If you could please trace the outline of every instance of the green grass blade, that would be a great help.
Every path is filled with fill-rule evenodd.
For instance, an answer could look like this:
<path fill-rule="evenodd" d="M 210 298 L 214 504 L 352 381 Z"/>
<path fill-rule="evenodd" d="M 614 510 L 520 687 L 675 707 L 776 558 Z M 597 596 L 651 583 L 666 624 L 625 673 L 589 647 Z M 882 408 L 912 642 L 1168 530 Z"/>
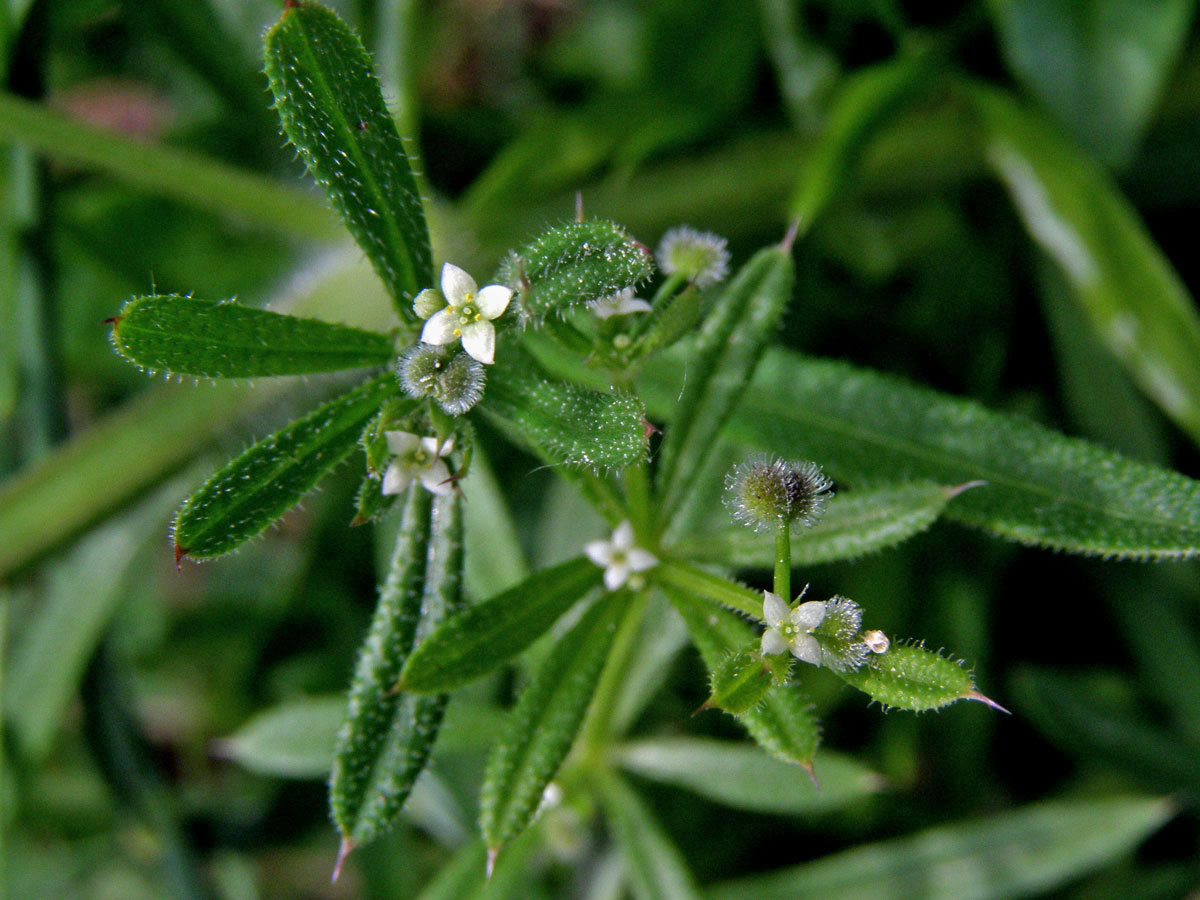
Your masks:
<path fill-rule="evenodd" d="M 577 559 L 533 574 L 513 588 L 473 606 L 450 618 L 421 642 L 407 662 L 399 678 L 400 689 L 417 693 L 430 693 L 452 690 L 480 677 L 518 655 L 553 625 L 555 621 L 582 597 L 600 584 L 602 571 L 587 559 Z"/>
<path fill-rule="evenodd" d="M 74 163 L 106 172 L 136 187 L 148 190 L 218 213 L 237 216 L 286 233 L 319 240 L 330 240 L 338 234 L 335 220 L 321 204 L 305 192 L 187 152 L 121 137 L 108 131 L 73 120 L 15 96 L 0 92 L 0 141 L 20 142 L 52 159 Z"/>
<path fill-rule="evenodd" d="M 815 815 L 846 807 L 878 791 L 884 786 L 882 777 L 852 758 L 824 751 L 816 757 L 815 766 L 820 782 L 819 788 L 793 766 L 766 755 L 751 744 L 705 738 L 683 737 L 661 737 L 623 744 L 615 752 L 617 761 L 622 768 L 645 778 L 685 789 L 724 805 L 754 812 L 785 815 Z"/>
<path fill-rule="evenodd" d="M 964 493 L 945 509 L 944 516 L 1020 542 L 1081 553 L 1126 558 L 1179 558 L 1200 554 L 1200 484 L 1177 473 L 1135 462 L 1085 441 L 1067 437 L 1039 425 L 889 377 L 836 362 L 808 358 L 778 350 L 765 358 L 741 407 L 730 422 L 729 435 L 753 445 L 817 460 L 837 479 L 849 483 L 927 479 L 949 485 L 981 480 L 987 484 Z M 659 397 L 664 401 L 672 389 L 668 381 Z"/>
<path fill-rule="evenodd" d="M 148 295 L 128 300 L 113 321 L 111 339 L 115 349 L 136 366 L 151 373 L 183 374 L 210 377 L 246 377 L 301 374 L 386 365 L 393 357 L 392 341 L 385 335 L 311 319 L 296 317 L 244 306 L 231 302 L 218 302 L 177 295 Z"/>
<path fill-rule="evenodd" d="M 568 753 L 591 700 L 615 632 L 615 623 L 629 596 L 620 592 L 602 597 L 567 634 L 560 639 L 521 696 L 510 717 L 506 731 L 489 756 L 481 797 L 481 827 L 490 852 L 495 854 L 527 828 L 533 818 L 544 791 Z"/>
<path fill-rule="evenodd" d="M 911 484 L 889 485 L 835 495 L 817 524 L 793 534 L 791 541 L 791 559 L 794 566 L 812 565 L 854 558 L 891 547 L 929 528 L 958 490 L 927 482 L 916 482 Z M 743 525 L 682 540 L 671 548 L 677 554 L 700 561 L 718 559 L 728 565 L 746 568 L 772 569 L 775 562 L 774 540 L 769 534 L 759 534 Z"/>
<path fill-rule="evenodd" d="M 382 403 L 399 392 L 399 385 L 391 373 L 385 373 L 322 405 L 310 413 L 251 446 L 214 475 L 183 504 L 173 527 L 177 557 L 209 558 L 228 552 L 260 533 L 295 504 L 327 473 L 355 450 L 360 433 Z"/>
<path fill-rule="evenodd" d="M 987 161 L 1007 189 L 1032 239 L 1058 266 L 1097 335 L 1121 362 L 1141 388 L 1179 426 L 1200 442 L 1200 315 L 1183 282 L 1152 239 L 1134 209 L 1103 170 L 1034 115 L 1003 93 L 978 86 L 969 93 L 984 132 Z"/>
<path fill-rule="evenodd" d="M 680 851 L 631 787 L 621 778 L 610 772 L 601 772 L 597 777 L 602 803 L 615 840 L 623 858 L 633 895 L 638 900 L 700 900 L 700 891 Z"/>
<path fill-rule="evenodd" d="M 410 299 L 422 289 L 434 286 L 430 238 L 421 201 L 405 147 L 385 104 L 369 58 L 359 38 L 332 12 L 308 0 L 286 7 L 282 18 L 265 36 L 266 71 L 285 132 L 297 149 L 385 283 L 402 321 L 416 322 Z"/>
<path fill-rule="evenodd" d="M 985 819 L 932 829 L 904 838 L 862 846 L 816 861 L 715 886 L 707 894 L 709 900 L 888 900 L 997 900 L 1040 894 L 1122 858 L 1175 814 L 1172 803 L 1160 798 L 1118 796 L 1066 801 L 1054 801 L 1021 808 Z"/>
<path fill-rule="evenodd" d="M 790 301 L 794 272 L 790 246 L 775 246 L 759 251 L 720 293 L 715 306 L 704 321 L 692 353 L 689 375 L 659 452 L 659 485 L 662 492 L 661 517 L 665 523 L 691 490 L 697 473 L 712 449 L 719 430 L 741 396 L 765 348 L 773 338 L 786 305 Z"/>

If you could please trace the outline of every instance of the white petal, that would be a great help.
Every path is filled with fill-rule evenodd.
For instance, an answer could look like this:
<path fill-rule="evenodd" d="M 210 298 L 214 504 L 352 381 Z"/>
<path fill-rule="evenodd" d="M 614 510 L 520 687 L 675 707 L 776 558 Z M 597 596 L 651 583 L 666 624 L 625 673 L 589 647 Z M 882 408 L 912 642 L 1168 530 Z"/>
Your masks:
<path fill-rule="evenodd" d="M 478 287 L 475 281 L 465 270 L 450 263 L 444 263 L 441 275 L 441 287 L 443 295 L 451 306 L 460 306 L 465 302 L 468 294 L 474 295 Z"/>
<path fill-rule="evenodd" d="M 495 319 L 501 315 L 510 303 L 513 293 L 512 289 L 501 285 L 488 285 L 481 289 L 476 296 L 475 306 L 485 318 L 489 320 Z"/>
<path fill-rule="evenodd" d="M 452 435 L 442 443 L 440 449 L 436 450 L 437 455 L 441 457 L 446 457 L 454 450 L 454 439 Z"/>
<path fill-rule="evenodd" d="M 428 455 L 435 457 L 445 455 L 438 452 L 439 445 L 437 437 L 422 437 L 420 440 L 420 446 Z"/>
<path fill-rule="evenodd" d="M 824 620 L 826 613 L 826 603 L 822 601 L 807 601 L 796 608 L 791 614 L 792 623 L 806 630 L 817 627 Z"/>
<path fill-rule="evenodd" d="M 421 333 L 421 341 L 428 344 L 443 345 L 451 343 L 457 339 L 455 332 L 458 328 L 458 317 L 449 309 L 444 309 L 434 313 L 426 322 Z"/>
<path fill-rule="evenodd" d="M 611 543 L 604 540 L 595 540 L 584 545 L 584 553 L 595 565 L 602 567 L 606 567 L 611 563 L 613 556 Z"/>
<path fill-rule="evenodd" d="M 423 486 L 435 495 L 446 496 L 452 493 L 454 489 L 453 484 L 450 480 L 451 475 L 446 465 L 440 459 L 433 462 L 429 467 L 422 469 L 417 473 Z"/>
<path fill-rule="evenodd" d="M 761 652 L 765 655 L 775 655 L 783 652 L 788 649 L 788 642 L 779 632 L 774 629 L 769 628 L 763 632 L 761 647 Z"/>
<path fill-rule="evenodd" d="M 632 525 L 629 520 L 624 520 L 615 529 L 612 536 L 612 544 L 615 549 L 619 550 L 626 551 L 633 547 L 634 543 L 634 533 Z"/>
<path fill-rule="evenodd" d="M 382 494 L 391 495 L 403 493 L 408 487 L 412 480 L 412 473 L 405 467 L 393 462 L 388 467 L 385 473 L 382 486 Z"/>
<path fill-rule="evenodd" d="M 771 592 L 764 592 L 764 609 L 763 618 L 767 625 L 773 628 L 778 628 L 790 614 L 790 607 L 780 596 Z"/>
<path fill-rule="evenodd" d="M 604 577 L 604 581 L 606 588 L 610 591 L 614 591 L 621 587 L 627 581 L 630 574 L 629 566 L 623 562 L 609 565 L 605 570 Z"/>
<path fill-rule="evenodd" d="M 791 644 L 791 653 L 800 660 L 819 667 L 821 660 L 821 649 L 819 643 L 812 635 L 803 634 L 796 637 Z"/>
<path fill-rule="evenodd" d="M 645 571 L 654 567 L 658 564 L 658 559 L 648 551 L 637 547 L 633 547 L 627 551 L 626 556 L 627 563 L 630 569 L 634 572 L 638 572 Z"/>
<path fill-rule="evenodd" d="M 393 454 L 399 456 L 407 455 L 418 446 L 420 439 L 417 435 L 403 431 L 395 430 L 385 432 L 385 437 L 388 449 Z"/>
<path fill-rule="evenodd" d="M 608 299 L 600 299 L 587 304 L 588 307 L 595 316 L 602 320 L 615 316 L 619 314 L 615 304 Z"/>
<path fill-rule="evenodd" d="M 494 363 L 495 329 L 490 321 L 485 320 L 472 323 L 462 328 L 462 344 L 464 352 L 483 364 L 490 364 Z"/>

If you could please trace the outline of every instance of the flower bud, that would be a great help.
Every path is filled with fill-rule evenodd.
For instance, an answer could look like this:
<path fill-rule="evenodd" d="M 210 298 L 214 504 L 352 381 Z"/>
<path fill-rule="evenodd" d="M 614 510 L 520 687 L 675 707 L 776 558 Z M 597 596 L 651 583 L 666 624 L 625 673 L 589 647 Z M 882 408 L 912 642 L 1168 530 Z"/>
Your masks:
<path fill-rule="evenodd" d="M 439 291 L 428 288 L 419 293 L 413 301 L 413 308 L 418 317 L 422 319 L 428 319 L 434 314 L 447 306 L 446 300 Z"/>
<path fill-rule="evenodd" d="M 833 484 L 814 462 L 788 462 L 775 457 L 761 456 L 735 466 L 726 476 L 725 504 L 736 520 L 761 532 L 769 530 L 781 523 L 799 522 L 805 525 L 815 524 L 827 502 Z"/>

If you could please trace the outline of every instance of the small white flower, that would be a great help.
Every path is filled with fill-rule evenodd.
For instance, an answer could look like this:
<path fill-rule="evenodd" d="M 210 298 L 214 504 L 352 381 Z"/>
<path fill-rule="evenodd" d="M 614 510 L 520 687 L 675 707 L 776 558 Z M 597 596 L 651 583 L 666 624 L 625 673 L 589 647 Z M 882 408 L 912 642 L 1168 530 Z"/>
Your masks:
<path fill-rule="evenodd" d="M 389 451 L 397 457 L 388 465 L 383 479 L 382 492 L 386 495 L 399 494 L 405 491 L 415 478 L 428 490 L 436 495 L 445 496 L 453 492 L 452 476 L 443 460 L 453 450 L 453 439 L 440 443 L 433 437 L 421 437 L 415 434 L 398 430 L 384 432 Z"/>
<path fill-rule="evenodd" d="M 611 317 L 627 315 L 632 313 L 650 311 L 652 307 L 650 303 L 643 299 L 635 297 L 633 287 L 627 287 L 614 294 L 589 302 L 587 306 L 597 318 L 606 319 Z"/>
<path fill-rule="evenodd" d="M 793 609 L 779 595 L 764 591 L 764 606 L 763 619 L 767 626 L 762 637 L 761 651 L 765 655 L 773 655 L 789 650 L 796 658 L 814 665 L 820 665 L 822 656 L 821 647 L 811 632 L 823 622 L 826 612 L 826 603 L 822 601 L 808 601 Z"/>
<path fill-rule="evenodd" d="M 479 290 L 473 278 L 462 269 L 450 263 L 444 263 L 441 275 L 441 292 L 448 306 L 430 314 L 422 331 L 421 341 L 428 344 L 445 345 L 461 339 L 464 352 L 480 362 L 488 365 L 494 363 L 495 328 L 492 322 L 504 312 L 512 298 L 513 290 L 501 285 L 489 285 Z M 430 293 L 424 290 L 418 297 L 415 306 L 419 314 L 431 310 Z"/>
<path fill-rule="evenodd" d="M 689 226 L 679 226 L 665 233 L 656 252 L 656 257 L 663 272 L 669 275 L 678 272 L 693 281 L 698 288 L 703 289 L 723 281 L 728 275 L 729 255 L 726 239 L 713 233 L 703 232 Z"/>
<path fill-rule="evenodd" d="M 623 521 L 614 531 L 610 541 L 598 540 L 587 543 L 584 548 L 584 552 L 591 561 L 604 569 L 604 584 L 609 591 L 615 591 L 627 582 L 632 574 L 648 570 L 658 564 L 658 559 L 648 551 L 634 545 L 634 533 L 630 521 Z"/>

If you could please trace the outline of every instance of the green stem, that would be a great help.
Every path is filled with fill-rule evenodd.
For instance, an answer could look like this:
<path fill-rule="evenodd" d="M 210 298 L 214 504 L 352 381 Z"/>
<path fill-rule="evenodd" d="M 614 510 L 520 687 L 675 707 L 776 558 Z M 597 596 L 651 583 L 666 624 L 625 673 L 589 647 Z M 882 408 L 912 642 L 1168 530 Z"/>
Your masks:
<path fill-rule="evenodd" d="M 613 722 L 622 687 L 632 668 L 630 664 L 633 653 L 638 645 L 639 631 L 643 621 L 649 594 L 644 589 L 633 595 L 617 626 L 617 631 L 578 741 L 577 750 L 579 762 L 587 769 L 599 768 L 612 737 Z"/>
<path fill-rule="evenodd" d="M 637 546 L 651 548 L 657 544 L 657 535 L 653 533 L 653 518 L 650 505 L 650 485 L 647 465 L 644 460 L 623 470 L 626 506 L 630 521 L 633 527 Z"/>
<path fill-rule="evenodd" d="M 789 603 L 791 602 L 791 557 L 790 524 L 786 519 L 781 518 L 776 527 L 775 542 L 776 549 L 775 556 L 773 589 L 775 593 Z"/>

